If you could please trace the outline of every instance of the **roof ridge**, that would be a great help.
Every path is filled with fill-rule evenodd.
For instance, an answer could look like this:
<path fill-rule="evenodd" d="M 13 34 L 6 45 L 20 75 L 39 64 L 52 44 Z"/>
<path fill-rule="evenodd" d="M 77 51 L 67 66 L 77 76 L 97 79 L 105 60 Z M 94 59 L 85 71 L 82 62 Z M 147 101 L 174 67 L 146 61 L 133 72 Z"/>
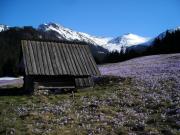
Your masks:
<path fill-rule="evenodd" d="M 87 45 L 91 45 L 87 43 L 88 42 L 78 41 L 74 40 L 74 41 L 63 40 L 59 40 L 45 39 L 21 39 L 21 41 L 33 41 L 46 42 L 50 42 L 61 43 L 72 44 L 76 44 Z"/>

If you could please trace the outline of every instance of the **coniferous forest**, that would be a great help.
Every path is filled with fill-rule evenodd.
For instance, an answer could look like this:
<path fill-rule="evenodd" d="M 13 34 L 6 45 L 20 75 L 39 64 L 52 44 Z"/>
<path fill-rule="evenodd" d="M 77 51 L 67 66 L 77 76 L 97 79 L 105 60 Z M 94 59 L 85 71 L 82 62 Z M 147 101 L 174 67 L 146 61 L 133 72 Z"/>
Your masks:
<path fill-rule="evenodd" d="M 160 37 L 156 38 L 151 46 L 147 47 L 145 51 L 141 52 L 138 52 L 132 49 L 128 49 L 125 53 L 124 50 L 123 50 L 119 52 L 117 51 L 109 52 L 104 59 L 103 63 L 111 63 L 124 61 L 130 59 L 137 57 L 149 55 L 164 54 L 175 53 L 179 53 L 180 51 L 180 31 L 178 30 L 173 32 L 166 31 L 165 35 L 164 37 Z"/>

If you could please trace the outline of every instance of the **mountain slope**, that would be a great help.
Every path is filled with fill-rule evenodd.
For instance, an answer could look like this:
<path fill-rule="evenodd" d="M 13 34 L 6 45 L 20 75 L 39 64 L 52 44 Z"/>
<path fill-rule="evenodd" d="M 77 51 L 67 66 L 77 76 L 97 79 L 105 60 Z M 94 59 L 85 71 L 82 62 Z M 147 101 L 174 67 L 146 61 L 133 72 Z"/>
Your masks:
<path fill-rule="evenodd" d="M 155 37 L 150 39 L 147 41 L 143 43 L 135 45 L 128 47 L 128 50 L 132 50 L 132 49 L 137 52 L 140 53 L 144 51 L 150 47 L 152 48 L 152 46 L 153 46 L 157 43 L 154 43 L 158 40 L 162 40 L 160 41 L 167 40 L 166 38 L 167 34 L 171 34 L 170 35 L 176 32 L 179 32 L 180 31 L 180 27 L 178 27 L 171 29 L 167 29 L 167 30 L 161 33 Z M 171 35 L 171 38 L 177 39 L 177 35 L 175 36 L 174 34 L 173 38 Z M 165 49 L 165 45 L 163 45 L 165 43 L 162 43 L 162 49 L 164 47 Z M 172 43 L 175 42 L 174 40 L 171 44 L 178 44 L 176 43 Z M 175 41 L 177 42 L 177 40 Z"/>
<path fill-rule="evenodd" d="M 72 40 L 76 40 L 85 42 L 96 45 L 101 45 L 107 43 L 107 40 L 108 42 L 109 38 L 104 38 L 92 36 L 88 34 L 82 32 L 78 32 L 71 29 L 65 27 L 61 25 L 54 23 L 50 23 L 46 24 L 47 23 L 39 25 L 38 30 L 41 31 L 45 32 L 46 33 L 59 39 L 64 39 L 72 41 Z"/>
<path fill-rule="evenodd" d="M 113 39 L 108 42 L 108 43 L 117 44 L 121 45 L 130 46 L 142 43 L 147 41 L 148 39 L 149 38 L 145 38 L 131 33 L 127 33 L 129 34 L 124 34 L 124 35 Z"/>
<path fill-rule="evenodd" d="M 106 53 L 108 49 L 108 51 L 113 51 L 117 50 L 119 51 L 123 48 L 121 47 L 127 48 L 131 46 L 146 42 L 149 38 L 142 37 L 131 33 L 127 34 L 117 37 L 114 38 L 110 37 L 99 37 L 90 35 L 86 33 L 74 31 L 75 30 L 70 29 L 56 23 L 55 23 L 49 22 L 51 23 L 46 23 L 39 25 L 37 29 L 38 33 L 41 33 L 41 36 L 43 33 L 43 38 L 48 39 L 59 40 L 78 41 L 84 42 L 97 46 L 93 48 L 98 48 L 97 50 L 101 53 Z M 0 25 L 0 32 L 3 31 L 5 31 L 9 29 L 9 27 L 5 25 Z"/>
<path fill-rule="evenodd" d="M 0 32 L 8 30 L 10 28 L 6 25 L 4 25 L 0 24 Z"/>
<path fill-rule="evenodd" d="M 41 32 L 41 33 L 45 33 L 48 39 L 62 40 L 75 41 L 79 41 L 88 43 L 92 53 L 97 63 L 99 60 L 99 62 L 103 60 L 105 56 L 108 52 L 108 50 L 107 49 L 102 47 L 101 45 L 105 43 L 110 39 L 108 38 L 104 38 L 92 36 L 88 34 L 80 32 L 75 31 L 71 29 L 65 27 L 61 25 L 54 23 L 49 23 L 47 24 L 42 24 L 38 26 L 37 30 Z"/>
<path fill-rule="evenodd" d="M 134 34 L 128 33 L 130 34 L 125 34 L 125 35 L 114 38 L 106 37 L 100 37 L 92 36 L 88 34 L 81 32 L 77 32 L 65 27 L 55 23 L 49 23 L 47 24 L 43 24 L 39 25 L 38 30 L 46 33 L 51 36 L 55 37 L 58 39 L 74 40 L 76 40 L 86 42 L 92 44 L 97 45 L 109 50 L 109 51 L 113 51 L 116 50 L 120 51 L 122 47 L 127 47 L 135 45 L 142 43 L 143 43 L 149 40 L 149 38 L 142 37 Z"/>
<path fill-rule="evenodd" d="M 108 42 L 105 46 L 104 44 L 104 47 L 111 51 L 112 51 L 116 50 L 121 51 L 121 49 L 126 49 L 132 46 L 142 43 L 146 42 L 150 39 L 148 38 L 143 37 L 130 33 L 123 35 L 113 39 L 109 41 Z"/>
<path fill-rule="evenodd" d="M 180 26 L 172 29 L 169 29 L 159 34 L 156 38 L 161 39 L 162 39 L 166 36 L 167 32 L 172 33 L 176 31 L 180 31 Z"/>
<path fill-rule="evenodd" d="M 55 23 L 49 22 L 51 23 L 46 23 L 39 25 L 36 29 L 38 33 L 41 33 L 42 37 L 46 39 L 63 40 L 74 41 L 78 41 L 85 42 L 91 44 L 92 49 L 93 47 L 92 51 L 96 50 L 96 52 L 101 53 L 105 53 L 117 50 L 117 51 L 121 51 L 122 48 L 124 51 L 133 49 L 134 50 L 137 52 L 141 52 L 145 50 L 154 43 L 155 39 L 160 38 L 158 39 L 163 39 L 166 35 L 166 33 L 167 31 L 171 33 L 175 31 L 180 30 L 180 27 L 174 28 L 175 29 L 170 29 L 164 32 L 153 38 L 144 37 L 136 35 L 131 33 L 125 34 L 124 35 L 113 38 L 111 37 L 99 37 L 90 35 L 86 33 L 74 31 L 75 30 L 70 29 L 56 23 Z M 4 25 L 0 25 L 0 32 L 3 31 L 10 29 L 8 26 Z"/>

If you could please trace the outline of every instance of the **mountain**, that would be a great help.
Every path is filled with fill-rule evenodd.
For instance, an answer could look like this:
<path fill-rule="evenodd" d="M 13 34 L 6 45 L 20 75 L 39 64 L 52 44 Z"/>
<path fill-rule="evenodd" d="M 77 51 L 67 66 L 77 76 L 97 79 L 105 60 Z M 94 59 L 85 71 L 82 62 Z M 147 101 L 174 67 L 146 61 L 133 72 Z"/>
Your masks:
<path fill-rule="evenodd" d="M 42 37 L 46 39 L 60 40 L 77 41 L 85 42 L 91 44 L 92 51 L 96 50 L 95 53 L 101 54 L 113 51 L 121 51 L 119 50 L 123 49 L 123 51 L 134 49 L 137 52 L 141 52 L 145 50 L 147 47 L 152 45 L 155 39 L 160 38 L 160 39 L 165 37 L 166 33 L 167 32 L 164 32 L 153 38 L 144 37 L 130 33 L 125 34 L 114 38 L 110 37 L 99 37 L 90 35 L 86 33 L 76 31 L 65 27 L 56 23 L 49 22 L 51 23 L 45 23 L 38 26 L 38 28 L 35 28 L 40 35 Z M 5 25 L 0 25 L 0 32 L 3 31 L 10 29 L 11 28 Z M 180 30 L 180 26 L 176 28 L 167 30 L 168 32 L 172 32 L 178 30 Z"/>
<path fill-rule="evenodd" d="M 117 50 L 120 51 L 122 49 L 126 49 L 132 46 L 139 44 L 144 43 L 150 40 L 148 39 L 150 38 L 143 37 L 130 33 L 126 34 L 125 34 L 121 36 L 115 38 L 107 42 L 107 44 L 102 47 L 104 47 L 111 51 Z"/>
<path fill-rule="evenodd" d="M 126 47 L 125 48 L 142 43 L 143 43 L 149 40 L 149 38 L 142 37 L 134 34 L 129 33 L 115 38 L 107 37 L 100 37 L 92 36 L 88 34 L 82 32 L 78 32 L 55 23 L 47 23 L 39 25 L 38 30 L 44 32 L 49 35 L 49 36 L 54 37 L 58 39 L 63 39 L 73 41 L 71 40 L 76 40 L 86 42 L 95 45 L 100 46 L 110 51 L 114 51 L 116 50 L 120 51 L 122 47 Z"/>
<path fill-rule="evenodd" d="M 4 25 L 0 24 L 0 32 L 8 30 L 10 28 L 6 25 Z"/>
<path fill-rule="evenodd" d="M 96 60 L 96 62 L 99 61 L 99 62 L 103 60 L 105 56 L 108 52 L 108 49 L 104 48 L 102 45 L 107 43 L 108 42 L 110 38 L 108 38 L 92 36 L 88 34 L 82 32 L 78 32 L 55 23 L 51 23 L 45 23 L 38 26 L 37 30 L 42 33 L 46 33 L 44 34 L 49 38 L 50 36 L 50 39 L 61 40 L 75 41 L 79 41 L 88 43 L 90 48 L 93 55 Z"/>
<path fill-rule="evenodd" d="M 173 29 L 169 29 L 164 32 L 160 34 L 154 39 L 153 44 L 146 50 L 150 53 L 148 54 L 156 54 L 173 53 L 179 53 L 180 51 L 180 27 L 177 27 Z"/>
<path fill-rule="evenodd" d="M 101 53 L 107 53 L 107 51 L 116 51 L 114 50 L 120 51 L 122 48 L 125 49 L 134 45 L 136 45 L 142 43 L 143 43 L 149 40 L 149 38 L 142 37 L 134 34 L 129 33 L 124 35 L 113 38 L 111 37 L 99 37 L 90 35 L 86 33 L 74 31 L 75 30 L 70 29 L 56 23 L 53 23 L 52 22 L 48 23 L 40 24 L 36 30 L 37 30 L 38 34 L 40 33 L 40 35 L 38 36 L 45 38 L 45 39 L 58 40 L 78 41 L 89 43 L 93 48 L 92 50 L 96 49 L 96 52 Z M 4 25 L 0 25 L 0 31 L 5 31 L 11 28 L 7 27 L 9 26 Z M 29 29 L 30 29 L 30 27 L 25 26 L 22 28 Z M 15 27 L 18 28 L 20 27 Z"/>
<path fill-rule="evenodd" d="M 127 47 L 138 44 L 148 41 L 149 38 L 145 38 L 131 33 L 127 33 L 129 34 L 124 34 L 124 35 L 113 39 L 108 42 L 108 43 L 117 44 L 123 46 L 127 46 Z"/>
<path fill-rule="evenodd" d="M 134 45 L 128 47 L 127 50 L 133 50 L 138 53 L 142 53 L 142 52 L 146 51 L 146 49 L 152 45 L 153 45 L 155 38 L 152 38 L 148 40 L 142 43 L 141 43 Z"/>
<path fill-rule="evenodd" d="M 15 66 L 17 62 L 18 64 L 20 59 L 18 59 L 21 54 L 21 48 L 20 44 L 22 39 L 36 40 L 40 39 L 49 40 L 63 40 L 74 41 L 87 42 L 96 61 L 98 63 L 112 62 L 113 60 L 117 62 L 133 58 L 138 56 L 155 54 L 180 52 L 180 26 L 174 29 L 170 29 L 164 32 L 153 38 L 148 38 L 129 33 L 124 35 L 113 38 L 109 37 L 100 37 L 92 36 L 88 34 L 82 32 L 78 32 L 58 24 L 52 23 L 47 24 L 42 24 L 37 27 L 39 28 L 33 28 L 32 26 L 16 27 L 11 27 L 4 25 L 0 25 L 0 62 L 1 60 L 0 69 L 0 76 L 9 75 L 9 76 L 14 75 L 18 75 L 18 71 Z M 126 51 L 127 53 L 119 53 L 113 50 L 121 50 L 122 48 L 124 52 Z M 6 55 L 10 53 L 12 55 Z"/>
<path fill-rule="evenodd" d="M 124 35 L 114 38 L 104 38 L 107 40 L 104 40 L 103 44 L 98 44 L 101 46 L 107 49 L 111 52 L 112 51 L 116 51 L 114 50 L 120 51 L 122 48 L 124 52 L 127 50 L 131 50 L 132 48 L 135 52 L 140 53 L 144 52 L 148 48 L 153 45 L 154 45 L 155 40 L 158 39 L 162 40 L 166 37 L 168 33 L 171 34 L 177 32 L 175 31 L 180 31 L 180 26 L 175 28 L 169 29 L 161 33 L 157 36 L 153 38 L 139 36 L 131 33 L 124 34 Z"/>
<path fill-rule="evenodd" d="M 0 60 L 1 62 L 1 58 L 4 59 L 5 55 L 11 51 L 12 50 L 11 48 L 12 46 L 18 50 L 19 53 L 19 46 L 21 39 L 27 39 L 34 40 L 32 39 L 56 40 L 68 40 L 74 42 L 72 41 L 84 42 L 88 43 L 88 44 L 93 55 L 96 60 L 96 62 L 99 62 L 103 60 L 105 56 L 108 52 L 108 50 L 96 44 L 98 43 L 95 42 L 103 42 L 104 39 L 100 40 L 100 38 L 92 37 L 90 37 L 90 35 L 83 33 L 72 31 L 72 30 L 61 26 L 56 24 L 51 23 L 47 25 L 44 25 L 46 24 L 41 25 L 37 28 L 33 28 L 32 26 L 14 27 L 7 27 L 7 29 L 3 26 L 2 25 L 2 30 L 0 33 L 0 53 L 1 55 Z M 93 38 L 94 40 L 94 41 L 92 40 Z M 7 53 L 2 53 L 5 52 Z"/>
<path fill-rule="evenodd" d="M 61 25 L 54 23 L 47 23 L 39 25 L 37 29 L 40 31 L 45 32 L 45 33 L 58 39 L 63 39 L 71 41 L 81 41 L 96 45 L 102 45 L 107 43 L 109 39 L 110 38 L 106 38 L 100 37 L 92 36 L 88 34 L 82 32 L 78 32 L 71 29 L 65 27 Z"/>
<path fill-rule="evenodd" d="M 172 29 L 169 29 L 161 33 L 156 37 L 153 39 L 158 39 L 156 38 L 161 39 L 165 38 L 165 37 L 167 33 L 168 31 L 168 33 L 172 33 L 176 31 L 180 31 L 180 26 Z"/>
<path fill-rule="evenodd" d="M 180 26 L 175 28 L 169 29 L 168 29 L 165 31 L 161 33 L 155 37 L 150 39 L 145 42 L 135 45 L 128 47 L 128 50 L 132 50 L 132 49 L 136 52 L 140 53 L 144 51 L 151 46 L 153 46 L 154 45 L 156 40 L 158 39 L 159 40 L 164 40 L 166 38 L 167 34 L 171 34 L 177 31 L 180 31 Z"/>

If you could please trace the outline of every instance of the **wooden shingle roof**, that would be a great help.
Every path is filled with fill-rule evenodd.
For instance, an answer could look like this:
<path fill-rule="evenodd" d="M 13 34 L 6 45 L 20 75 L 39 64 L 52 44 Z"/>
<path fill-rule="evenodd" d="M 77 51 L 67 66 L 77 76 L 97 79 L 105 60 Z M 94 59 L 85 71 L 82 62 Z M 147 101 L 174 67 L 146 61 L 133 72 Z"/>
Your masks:
<path fill-rule="evenodd" d="M 96 64 L 93 58 L 89 48 L 88 45 L 84 45 L 73 43 L 53 42 L 47 41 L 49 42 L 41 41 L 22 40 L 21 43 L 22 47 L 23 57 L 25 67 L 25 71 L 26 75 L 71 75 L 75 76 L 94 75 L 100 75 L 100 73 Z"/>

